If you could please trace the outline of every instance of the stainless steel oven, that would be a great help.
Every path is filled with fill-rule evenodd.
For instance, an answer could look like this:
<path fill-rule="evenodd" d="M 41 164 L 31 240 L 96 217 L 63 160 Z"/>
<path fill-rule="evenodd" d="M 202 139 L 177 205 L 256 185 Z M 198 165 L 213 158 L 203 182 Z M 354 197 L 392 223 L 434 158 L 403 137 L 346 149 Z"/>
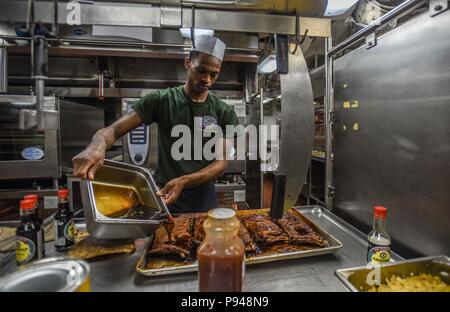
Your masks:
<path fill-rule="evenodd" d="M 34 109 L 35 97 L 31 96 L 9 95 L 0 95 L 0 180 L 24 179 L 35 178 L 57 178 L 59 175 L 59 136 L 57 130 L 47 130 L 43 131 L 35 130 L 21 130 L 19 127 L 19 111 L 22 109 Z M 45 108 L 59 111 L 56 97 L 45 97 Z"/>

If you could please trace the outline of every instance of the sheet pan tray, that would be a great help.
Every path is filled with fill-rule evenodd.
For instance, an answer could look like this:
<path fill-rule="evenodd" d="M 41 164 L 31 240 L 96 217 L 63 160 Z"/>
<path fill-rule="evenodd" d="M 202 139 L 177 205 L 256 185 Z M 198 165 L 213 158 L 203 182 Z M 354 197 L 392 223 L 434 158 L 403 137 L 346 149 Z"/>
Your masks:
<path fill-rule="evenodd" d="M 246 265 L 251 265 L 261 263 L 265 263 L 289 259 L 294 259 L 306 257 L 316 256 L 333 253 L 342 248 L 343 244 L 337 239 L 314 223 L 295 209 L 292 210 L 298 214 L 296 215 L 309 225 L 318 233 L 327 240 L 330 246 L 322 248 L 314 248 L 306 250 L 272 254 L 262 254 L 245 258 Z M 154 238 L 149 240 L 142 253 L 136 265 L 136 271 L 140 274 L 146 276 L 155 276 L 175 274 L 190 272 L 195 272 L 198 268 L 196 262 L 189 264 L 183 264 L 175 262 L 170 266 L 154 269 L 156 268 L 147 268 L 147 254 L 154 241 Z M 261 209 L 257 210 L 244 210 L 238 211 L 238 215 L 249 214 L 256 214 L 267 213 L 268 209 Z"/>

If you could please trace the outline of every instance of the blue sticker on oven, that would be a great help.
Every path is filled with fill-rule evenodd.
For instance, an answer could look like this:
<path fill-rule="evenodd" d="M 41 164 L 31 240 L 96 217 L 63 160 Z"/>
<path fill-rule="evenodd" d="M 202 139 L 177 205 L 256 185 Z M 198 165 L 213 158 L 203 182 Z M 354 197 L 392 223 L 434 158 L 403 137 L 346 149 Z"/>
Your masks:
<path fill-rule="evenodd" d="M 44 156 L 44 151 L 41 149 L 37 147 L 28 147 L 23 150 L 22 153 L 21 152 L 23 158 L 27 160 L 38 160 L 43 158 Z"/>

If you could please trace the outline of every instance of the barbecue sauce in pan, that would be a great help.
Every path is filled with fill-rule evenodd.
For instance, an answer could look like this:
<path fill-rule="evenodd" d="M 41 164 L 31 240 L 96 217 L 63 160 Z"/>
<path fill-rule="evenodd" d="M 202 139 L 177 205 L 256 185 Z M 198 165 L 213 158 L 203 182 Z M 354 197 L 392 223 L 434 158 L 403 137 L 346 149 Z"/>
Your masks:
<path fill-rule="evenodd" d="M 168 235 L 168 241 L 171 242 L 172 242 L 171 234 L 174 227 L 174 220 L 169 214 L 167 219 L 160 222 L 162 224 Z"/>

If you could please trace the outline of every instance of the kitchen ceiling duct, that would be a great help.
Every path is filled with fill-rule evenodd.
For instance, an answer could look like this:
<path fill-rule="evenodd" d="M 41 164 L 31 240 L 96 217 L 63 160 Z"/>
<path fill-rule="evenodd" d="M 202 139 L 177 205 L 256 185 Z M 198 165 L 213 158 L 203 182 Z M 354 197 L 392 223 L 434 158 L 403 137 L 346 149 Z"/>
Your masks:
<path fill-rule="evenodd" d="M 324 16 L 327 6 L 329 0 L 180 0 L 182 6 L 195 6 L 195 8 L 226 10 L 245 10 L 262 11 L 270 13 L 290 14 L 294 14 L 298 13 L 301 16 L 321 17 Z M 172 1 L 142 0 L 104 0 L 104 2 L 111 2 L 134 3 L 157 5 L 164 5 Z"/>

